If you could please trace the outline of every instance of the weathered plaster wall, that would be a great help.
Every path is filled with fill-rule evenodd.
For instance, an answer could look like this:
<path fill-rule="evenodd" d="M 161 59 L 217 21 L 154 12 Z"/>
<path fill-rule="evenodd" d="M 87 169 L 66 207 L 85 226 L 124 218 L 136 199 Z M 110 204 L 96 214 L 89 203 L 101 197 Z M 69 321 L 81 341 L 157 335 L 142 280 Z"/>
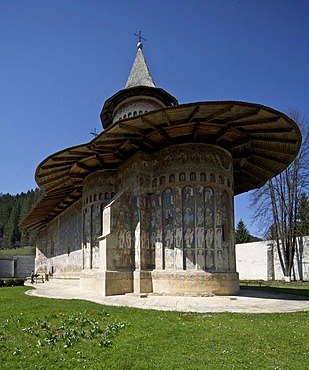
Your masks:
<path fill-rule="evenodd" d="M 49 223 L 46 229 L 37 245 L 36 261 L 35 266 L 35 270 L 40 273 L 49 273 L 65 275 L 66 274 L 71 275 L 80 272 L 82 268 L 82 201 L 80 200 L 70 207 Z"/>

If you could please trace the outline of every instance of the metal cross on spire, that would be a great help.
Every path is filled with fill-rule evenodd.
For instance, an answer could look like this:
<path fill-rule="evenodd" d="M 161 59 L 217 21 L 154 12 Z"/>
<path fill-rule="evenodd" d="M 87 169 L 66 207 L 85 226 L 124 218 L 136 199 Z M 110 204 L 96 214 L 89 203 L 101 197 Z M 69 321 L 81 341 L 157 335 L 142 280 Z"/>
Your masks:
<path fill-rule="evenodd" d="M 142 33 L 140 30 L 137 35 L 137 33 L 134 33 L 134 36 L 138 37 L 138 43 L 137 45 L 138 49 L 142 49 L 143 47 L 142 41 L 146 41 L 146 40 L 143 36 L 142 38 Z"/>

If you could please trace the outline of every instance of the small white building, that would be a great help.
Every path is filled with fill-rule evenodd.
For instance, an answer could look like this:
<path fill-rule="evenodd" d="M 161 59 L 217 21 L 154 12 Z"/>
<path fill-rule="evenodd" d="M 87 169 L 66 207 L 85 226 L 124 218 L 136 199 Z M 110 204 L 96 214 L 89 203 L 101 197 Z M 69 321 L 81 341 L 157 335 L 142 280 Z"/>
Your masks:
<path fill-rule="evenodd" d="M 283 280 L 284 278 L 277 251 L 273 241 L 261 241 L 259 242 L 245 243 L 236 245 L 236 269 L 239 274 L 239 280 Z M 291 276 L 296 280 L 309 280 L 309 236 L 300 238 L 298 238 L 294 261 L 294 268 Z"/>

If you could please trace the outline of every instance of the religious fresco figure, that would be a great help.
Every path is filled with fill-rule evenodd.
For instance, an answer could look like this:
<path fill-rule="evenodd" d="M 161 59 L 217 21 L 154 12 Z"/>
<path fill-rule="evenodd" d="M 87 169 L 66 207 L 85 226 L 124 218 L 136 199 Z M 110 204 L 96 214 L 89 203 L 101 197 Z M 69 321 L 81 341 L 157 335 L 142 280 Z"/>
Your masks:
<path fill-rule="evenodd" d="M 199 270 L 203 270 L 205 267 L 205 259 L 204 255 L 205 257 L 204 249 L 197 249 L 197 269 Z"/>
<path fill-rule="evenodd" d="M 216 233 L 215 241 L 216 247 L 217 249 L 221 249 L 222 247 L 222 230 L 221 228 L 217 228 Z"/>
<path fill-rule="evenodd" d="M 163 192 L 163 197 L 164 205 L 172 205 L 173 203 L 173 193 L 172 189 L 168 188 Z"/>
<path fill-rule="evenodd" d="M 172 173 L 169 177 L 169 183 L 174 183 L 175 181 L 175 175 L 173 174 Z"/>
<path fill-rule="evenodd" d="M 156 225 L 156 216 L 154 212 L 151 214 L 151 228 L 154 229 Z"/>
<path fill-rule="evenodd" d="M 212 214 L 210 208 L 206 208 L 205 215 L 205 224 L 211 226 L 212 226 L 213 222 L 213 219 Z"/>
<path fill-rule="evenodd" d="M 199 185 L 197 187 L 197 193 L 196 197 L 197 205 L 202 205 L 203 201 L 203 194 L 204 190 L 203 186 Z"/>
<path fill-rule="evenodd" d="M 155 195 L 156 203 L 155 201 L 156 206 L 161 206 L 161 195 L 160 191 L 157 191 Z"/>
<path fill-rule="evenodd" d="M 130 248 L 131 247 L 132 239 L 131 232 L 129 229 L 127 232 L 126 230 L 125 237 L 125 242 L 126 248 Z"/>
<path fill-rule="evenodd" d="M 171 209 L 166 209 L 164 212 L 164 226 L 172 226 L 173 222 L 173 217 Z"/>
<path fill-rule="evenodd" d="M 223 268 L 223 261 L 222 252 L 223 251 L 219 250 L 217 252 L 217 269 L 222 270 Z"/>
<path fill-rule="evenodd" d="M 159 227 L 161 226 L 162 222 L 162 215 L 160 210 L 157 210 L 156 215 L 156 226 Z"/>
<path fill-rule="evenodd" d="M 193 247 L 194 235 L 194 231 L 190 228 L 189 228 L 185 230 L 185 234 L 184 239 L 186 244 L 186 248 L 191 248 Z"/>
<path fill-rule="evenodd" d="M 211 207 L 213 204 L 213 192 L 212 188 L 206 188 L 205 191 L 205 205 L 209 207 Z"/>
<path fill-rule="evenodd" d="M 178 185 L 175 189 L 175 202 L 176 204 L 180 204 L 181 202 L 181 189 Z"/>
<path fill-rule="evenodd" d="M 204 234 L 204 228 L 202 227 L 198 227 L 196 230 L 196 242 L 197 248 L 204 248 L 204 239 L 205 241 Z"/>
<path fill-rule="evenodd" d="M 175 226 L 177 226 L 181 227 L 182 225 L 182 214 L 181 209 L 180 207 L 176 207 L 175 210 Z"/>
<path fill-rule="evenodd" d="M 189 186 L 186 186 L 183 191 L 184 198 L 184 202 L 187 203 L 191 202 L 193 199 L 193 187 Z"/>
<path fill-rule="evenodd" d="M 204 222 L 204 215 L 203 208 L 201 207 L 197 207 L 196 218 L 197 227 L 198 226 L 203 226 Z"/>
<path fill-rule="evenodd" d="M 151 247 L 154 247 L 155 245 L 156 239 L 156 235 L 155 231 L 152 231 L 151 235 L 150 236 L 150 243 Z"/>
<path fill-rule="evenodd" d="M 119 245 L 120 248 L 123 248 L 125 243 L 125 231 L 122 229 L 120 229 L 118 233 L 118 237 Z"/>
<path fill-rule="evenodd" d="M 127 212 L 126 214 L 125 221 L 125 228 L 128 229 L 130 228 L 131 224 L 131 213 Z"/>
<path fill-rule="evenodd" d="M 117 223 L 117 228 L 120 228 L 124 226 L 124 213 L 123 211 L 119 211 Z"/>
<path fill-rule="evenodd" d="M 216 223 L 217 226 L 221 226 L 222 224 L 222 218 L 220 210 L 217 210 Z"/>
<path fill-rule="evenodd" d="M 156 242 L 161 243 L 162 243 L 162 230 L 160 229 L 158 229 L 156 235 Z"/>
<path fill-rule="evenodd" d="M 213 248 L 214 233 L 213 229 L 209 229 L 211 228 L 207 229 L 206 234 L 206 247 L 209 248 Z"/>
<path fill-rule="evenodd" d="M 194 220 L 194 215 L 192 209 L 193 208 L 188 207 L 185 209 L 184 216 L 184 221 L 185 225 L 189 225 L 189 226 L 193 224 Z"/>
<path fill-rule="evenodd" d="M 207 250 L 206 257 L 206 268 L 209 269 L 213 268 L 214 267 L 213 260 L 213 252 L 211 250 Z"/>
<path fill-rule="evenodd" d="M 228 250 L 224 249 L 226 250 L 223 250 L 223 269 L 227 271 L 229 270 L 229 259 Z"/>
<path fill-rule="evenodd" d="M 222 197 L 222 209 L 223 217 L 228 219 L 229 217 L 229 196 L 227 192 L 225 191 L 224 190 Z"/>
<path fill-rule="evenodd" d="M 172 230 L 171 231 L 170 229 L 166 231 L 165 236 L 165 247 L 168 248 L 172 248 L 174 240 L 174 238 Z"/>
<path fill-rule="evenodd" d="M 175 233 L 175 244 L 176 248 L 181 248 L 182 246 L 182 237 L 183 237 L 182 233 L 182 229 L 180 228 L 176 228 Z"/>

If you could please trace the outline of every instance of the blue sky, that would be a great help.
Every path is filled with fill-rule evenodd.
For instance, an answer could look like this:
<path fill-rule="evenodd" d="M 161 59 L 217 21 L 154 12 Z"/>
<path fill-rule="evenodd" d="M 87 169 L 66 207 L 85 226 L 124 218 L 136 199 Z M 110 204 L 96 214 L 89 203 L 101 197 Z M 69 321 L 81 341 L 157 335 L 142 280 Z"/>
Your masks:
<path fill-rule="evenodd" d="M 284 112 L 291 108 L 298 109 L 304 116 L 309 114 L 309 0 L 164 0 L 123 1 L 85 0 L 0 0 L 0 171 L 0 192 L 16 194 L 36 187 L 34 173 L 37 166 L 45 157 L 67 147 L 87 142 L 92 139 L 90 132 L 94 128 L 101 131 L 99 115 L 105 100 L 124 87 L 136 53 L 136 39 L 133 34 L 141 30 L 147 40 L 144 44 L 144 53 L 155 83 L 172 94 L 182 103 L 212 100 L 237 100 L 262 104 Z M 248 193 L 235 197 L 236 223 L 241 217 L 253 233 L 258 234 L 255 224 L 251 226 L 252 211 L 248 207 Z"/>

